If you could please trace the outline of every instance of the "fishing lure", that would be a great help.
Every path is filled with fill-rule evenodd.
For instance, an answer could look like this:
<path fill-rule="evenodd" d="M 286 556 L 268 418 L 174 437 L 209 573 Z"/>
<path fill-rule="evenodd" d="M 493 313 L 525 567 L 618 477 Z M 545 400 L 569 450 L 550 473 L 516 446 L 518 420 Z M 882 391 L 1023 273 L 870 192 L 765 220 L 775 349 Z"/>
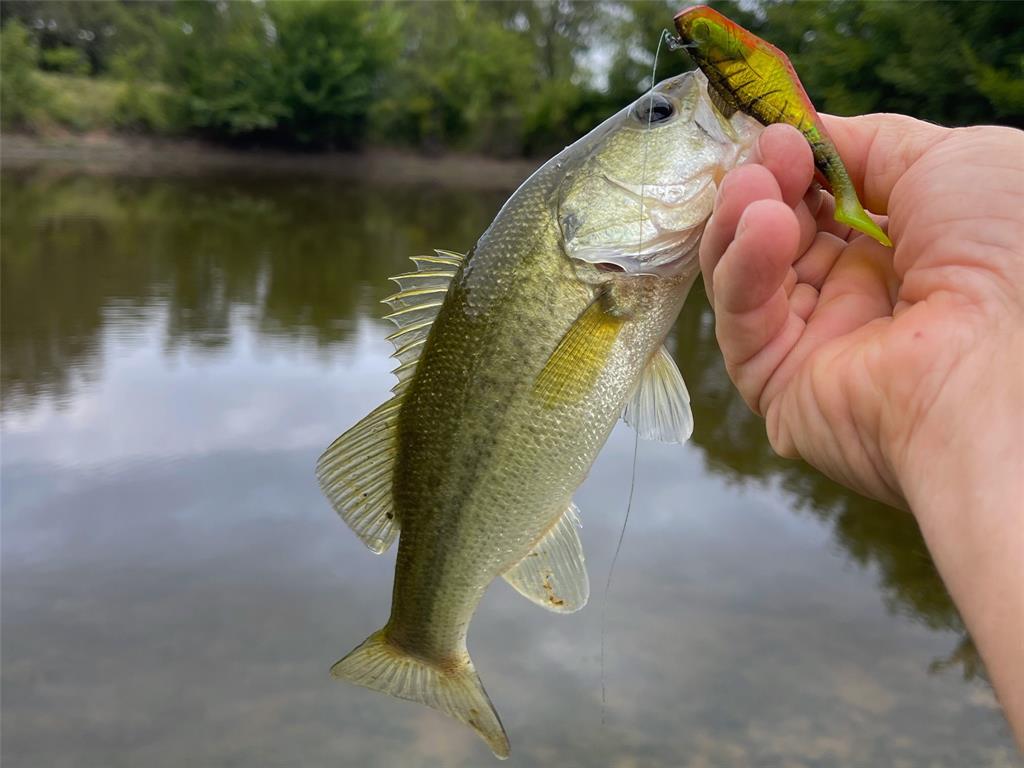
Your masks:
<path fill-rule="evenodd" d="M 871 237 L 886 246 L 893 245 L 887 235 L 867 214 L 858 198 L 852 181 L 829 134 L 806 93 L 793 66 L 784 52 L 707 6 L 696 6 L 680 12 L 673 19 L 681 40 L 677 47 L 684 47 L 709 80 L 709 92 L 726 118 L 739 109 L 764 124 L 784 123 L 794 126 L 804 135 L 812 149 L 815 164 L 829 182 L 836 200 L 835 219 Z"/>

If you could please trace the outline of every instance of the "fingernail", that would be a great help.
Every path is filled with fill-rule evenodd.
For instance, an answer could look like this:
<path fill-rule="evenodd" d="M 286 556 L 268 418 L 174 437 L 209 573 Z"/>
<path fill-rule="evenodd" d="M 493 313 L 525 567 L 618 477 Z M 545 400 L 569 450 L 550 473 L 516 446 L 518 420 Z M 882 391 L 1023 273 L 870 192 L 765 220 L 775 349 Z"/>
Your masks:
<path fill-rule="evenodd" d="M 755 142 L 751 155 L 751 161 L 759 163 L 763 157 L 762 143 L 764 139 L 764 132 L 762 132 Z"/>

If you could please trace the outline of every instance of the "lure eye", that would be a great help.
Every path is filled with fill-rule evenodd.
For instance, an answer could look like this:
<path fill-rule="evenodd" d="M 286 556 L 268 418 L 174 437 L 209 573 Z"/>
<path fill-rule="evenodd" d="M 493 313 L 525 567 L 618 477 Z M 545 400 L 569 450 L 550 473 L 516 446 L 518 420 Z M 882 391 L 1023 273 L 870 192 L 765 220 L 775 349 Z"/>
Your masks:
<path fill-rule="evenodd" d="M 634 109 L 635 118 L 643 125 L 659 123 L 669 119 L 674 113 L 672 102 L 666 97 L 659 93 L 655 93 L 641 99 Z"/>
<path fill-rule="evenodd" d="M 697 43 L 704 43 L 709 41 L 711 36 L 711 30 L 710 25 L 705 19 L 698 19 L 694 21 L 691 30 L 691 36 Z"/>

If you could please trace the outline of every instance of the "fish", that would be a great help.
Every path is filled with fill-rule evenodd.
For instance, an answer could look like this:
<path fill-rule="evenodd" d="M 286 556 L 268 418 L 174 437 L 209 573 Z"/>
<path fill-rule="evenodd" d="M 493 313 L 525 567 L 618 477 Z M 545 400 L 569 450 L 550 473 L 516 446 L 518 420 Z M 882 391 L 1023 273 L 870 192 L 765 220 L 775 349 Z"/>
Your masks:
<path fill-rule="evenodd" d="M 334 508 L 371 551 L 381 554 L 398 538 L 390 617 L 386 624 L 332 667 L 333 677 L 432 707 L 473 728 L 499 759 L 509 756 L 510 742 L 467 651 L 467 629 L 487 587 L 499 576 L 527 599 L 555 613 L 573 613 L 587 604 L 589 585 L 573 497 L 620 416 L 644 438 L 682 444 L 694 428 L 685 383 L 664 342 L 699 271 L 698 245 L 723 175 L 747 157 L 762 126 L 742 113 L 727 119 L 711 103 L 704 74 L 694 70 L 661 83 L 542 165 L 507 201 L 467 255 L 441 250 L 412 258 L 417 268 L 393 278 L 400 290 L 389 298 L 398 378 L 392 397 L 337 439 L 316 463 L 320 486 Z"/>
<path fill-rule="evenodd" d="M 834 218 L 886 246 L 893 245 L 888 236 L 866 212 L 857 195 L 855 187 L 832 139 L 810 100 L 791 62 L 784 52 L 740 26 L 712 8 L 700 5 L 679 12 L 674 18 L 674 25 L 680 39 L 679 47 L 684 47 L 710 82 L 716 103 L 726 116 L 739 109 L 764 124 L 785 123 L 796 127 L 811 146 L 815 164 L 830 185 L 836 201 Z"/>

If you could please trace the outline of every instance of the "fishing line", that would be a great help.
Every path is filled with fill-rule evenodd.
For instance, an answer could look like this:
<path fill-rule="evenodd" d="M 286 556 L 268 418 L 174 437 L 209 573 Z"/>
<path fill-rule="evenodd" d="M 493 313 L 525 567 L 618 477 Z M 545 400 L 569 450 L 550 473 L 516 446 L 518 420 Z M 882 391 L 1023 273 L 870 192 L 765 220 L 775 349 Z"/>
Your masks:
<path fill-rule="evenodd" d="M 626 531 L 635 491 L 639 440 L 639 432 L 634 432 L 634 443 L 630 487 L 624 519 L 610 565 L 602 602 L 600 642 L 601 708 L 601 728 L 605 729 L 607 721 L 607 695 L 606 655 L 605 650 L 608 599 L 615 569 Z M 639 261 L 643 243 L 644 202 L 649 143 L 653 113 L 652 107 L 656 80 L 656 70 L 662 44 L 668 39 L 671 48 L 673 37 L 667 29 L 663 29 L 659 37 L 651 72 L 650 88 L 648 100 L 648 118 L 645 136 L 640 189 L 639 232 L 637 257 Z"/>
<path fill-rule="evenodd" d="M 608 599 L 615 567 L 623 542 L 632 505 L 635 490 L 639 437 L 639 433 L 634 432 L 634 444 L 630 487 L 626 511 L 623 523 L 613 555 L 605 587 L 602 605 L 601 628 L 601 648 L 600 652 L 601 664 L 601 704 L 602 728 L 606 727 L 606 679 L 605 656 L 606 622 Z"/>

